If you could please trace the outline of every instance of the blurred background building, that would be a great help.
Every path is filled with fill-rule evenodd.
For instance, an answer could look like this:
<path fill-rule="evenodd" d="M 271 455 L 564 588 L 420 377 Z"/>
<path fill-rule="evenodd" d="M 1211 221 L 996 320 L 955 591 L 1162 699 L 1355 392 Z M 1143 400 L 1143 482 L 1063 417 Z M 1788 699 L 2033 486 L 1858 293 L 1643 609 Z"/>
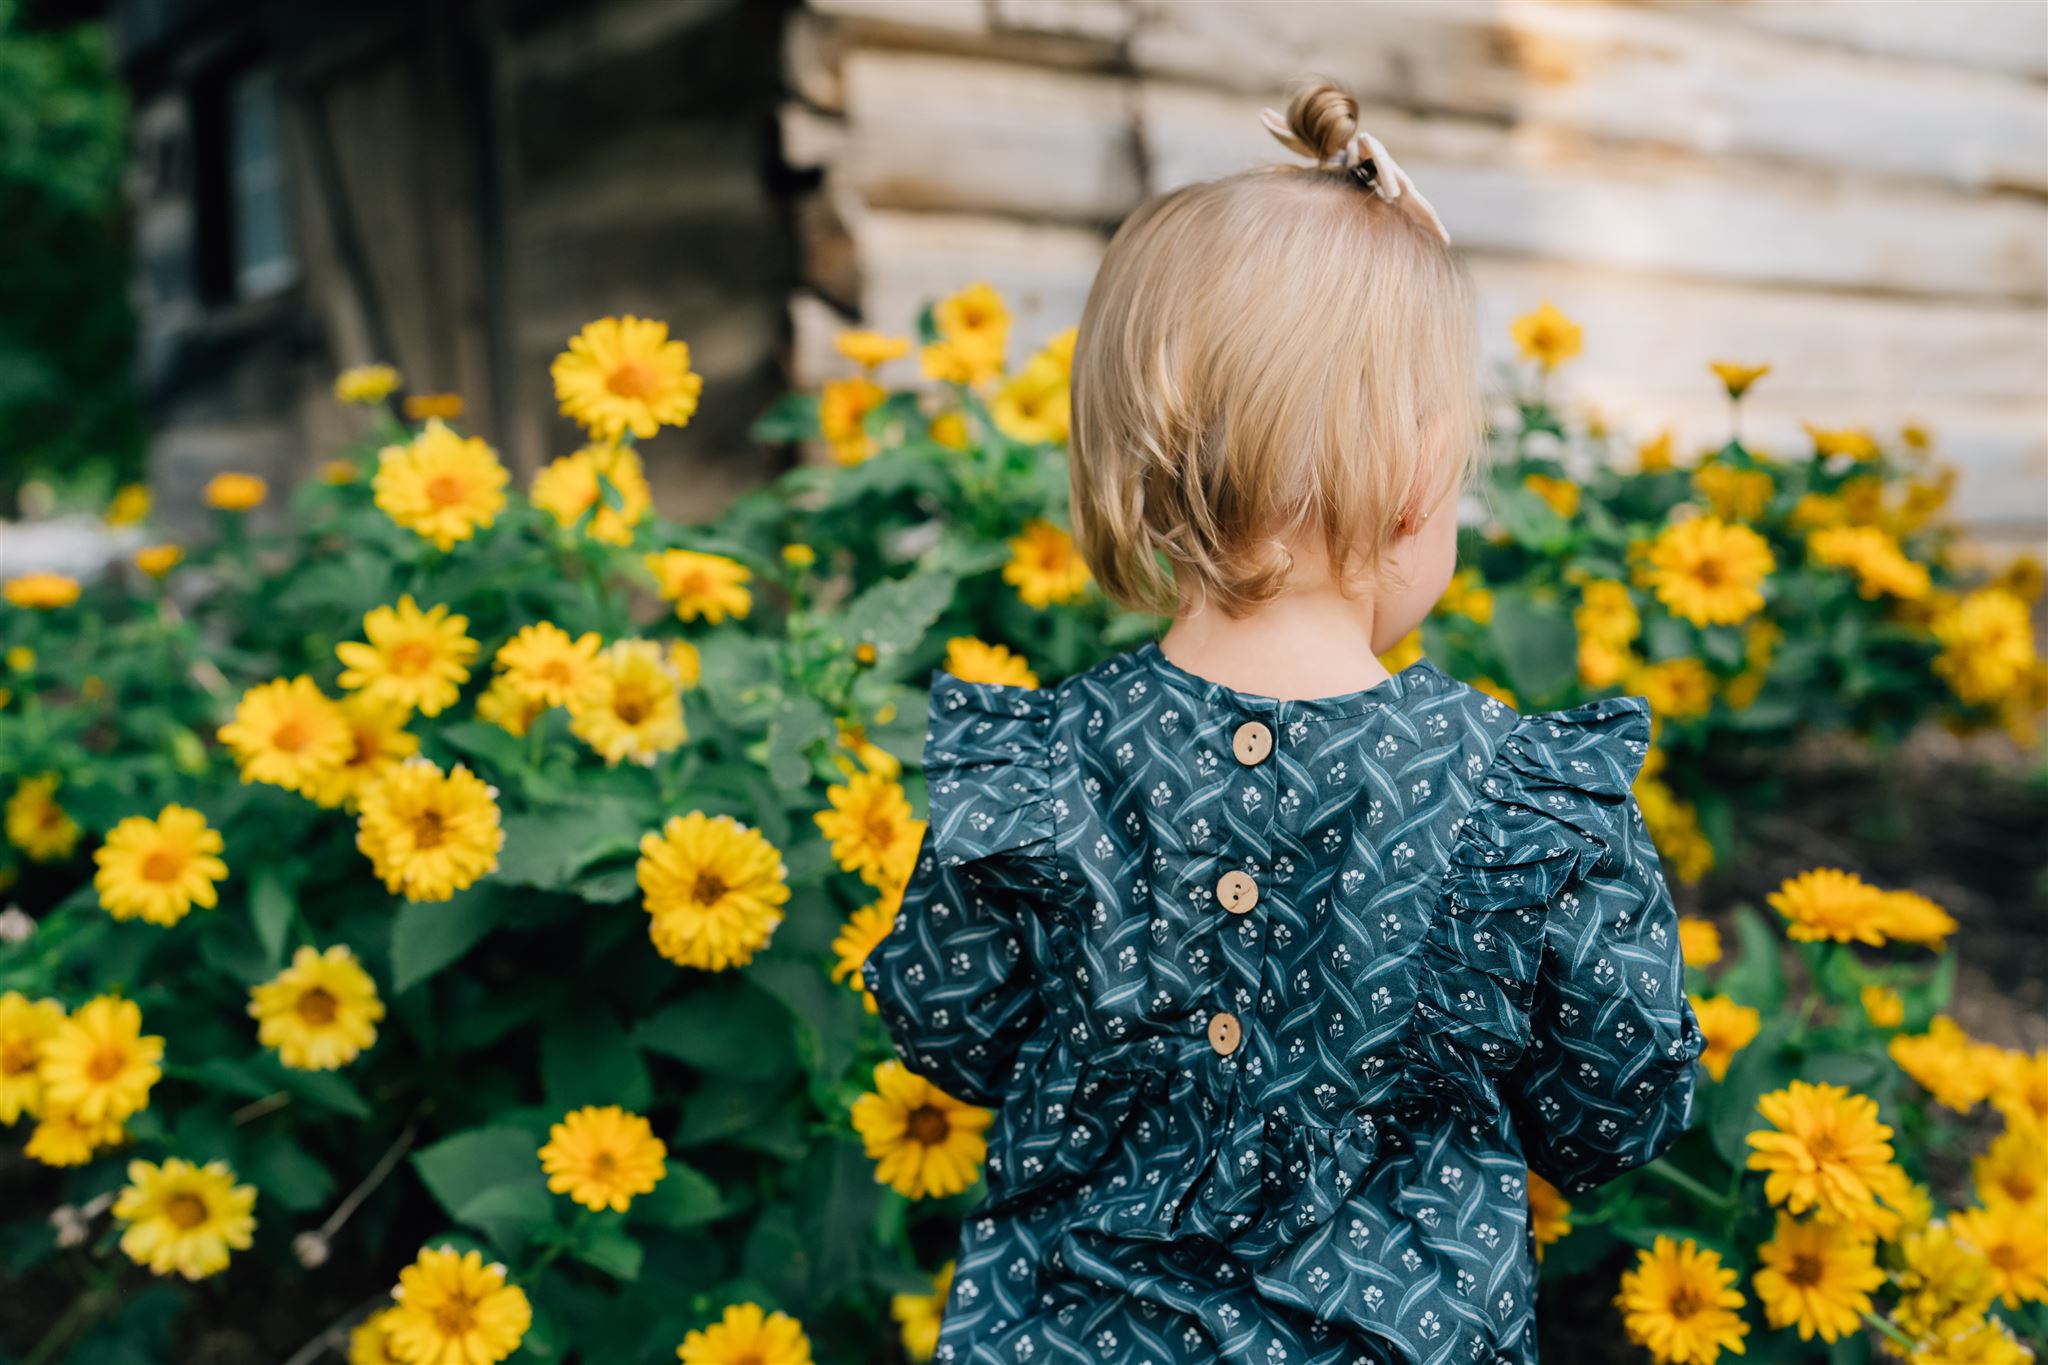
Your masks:
<path fill-rule="evenodd" d="M 1958 510 L 1983 542 L 2036 545 L 2048 529 L 2048 7 L 2033 3 L 1836 3 L 1825 0 L 1634 4 L 1523 0 L 1338 3 L 1268 0 L 355 0 L 111 0 L 116 66 L 132 97 L 130 174 L 141 393 L 154 485 L 173 513 L 216 468 L 245 468 L 290 481 L 360 425 L 327 394 L 338 367 L 377 359 L 398 364 L 414 391 L 452 391 L 522 474 L 575 443 L 554 412 L 547 361 L 588 317 L 628 311 L 666 319 L 691 345 L 707 385 L 697 422 L 647 449 L 664 508 L 703 515 L 779 466 L 743 433 L 778 389 L 840 373 L 829 338 L 849 322 L 904 332 L 928 300 L 985 278 L 1013 301 L 1017 355 L 1077 318 L 1095 262 L 1115 224 L 1148 194 L 1283 154 L 1255 117 L 1308 72 L 1342 80 L 1447 221 L 1481 288 L 1488 345 L 1506 355 L 1506 320 L 1548 297 L 1585 326 L 1586 353 L 1557 379 L 1629 444 L 1671 425 L 1685 447 L 1725 438 L 1727 412 L 1706 361 L 1768 361 L 1775 368 L 1746 406 L 1747 434 L 1767 447 L 1799 441 L 1799 424 L 1929 427 L 1961 471 Z"/>

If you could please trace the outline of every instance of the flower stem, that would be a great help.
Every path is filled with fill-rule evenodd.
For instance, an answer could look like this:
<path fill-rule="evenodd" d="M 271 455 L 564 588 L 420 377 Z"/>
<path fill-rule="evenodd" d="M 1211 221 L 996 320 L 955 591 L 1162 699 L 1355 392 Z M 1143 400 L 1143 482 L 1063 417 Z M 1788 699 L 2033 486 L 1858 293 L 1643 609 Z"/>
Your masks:
<path fill-rule="evenodd" d="M 1655 1176 L 1686 1192 L 1710 1208 L 1724 1211 L 1735 1207 L 1735 1201 L 1710 1188 L 1702 1182 L 1665 1162 L 1657 1162 L 1643 1168 L 1644 1173 Z"/>
<path fill-rule="evenodd" d="M 1862 1318 L 1868 1326 L 1894 1343 L 1910 1352 L 1919 1344 L 1887 1319 L 1866 1308 L 1862 1313 Z"/>

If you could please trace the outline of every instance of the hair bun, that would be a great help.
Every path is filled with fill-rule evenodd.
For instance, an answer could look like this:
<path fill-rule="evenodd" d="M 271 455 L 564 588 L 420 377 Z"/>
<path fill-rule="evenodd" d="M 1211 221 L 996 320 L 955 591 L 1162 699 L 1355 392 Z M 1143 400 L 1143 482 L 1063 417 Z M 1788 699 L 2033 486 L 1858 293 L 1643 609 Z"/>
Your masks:
<path fill-rule="evenodd" d="M 1323 80 L 1303 87 L 1294 95 L 1287 108 L 1287 124 L 1305 150 L 1319 161 L 1326 161 L 1338 156 L 1358 132 L 1358 104 L 1352 96 L 1331 81 Z"/>

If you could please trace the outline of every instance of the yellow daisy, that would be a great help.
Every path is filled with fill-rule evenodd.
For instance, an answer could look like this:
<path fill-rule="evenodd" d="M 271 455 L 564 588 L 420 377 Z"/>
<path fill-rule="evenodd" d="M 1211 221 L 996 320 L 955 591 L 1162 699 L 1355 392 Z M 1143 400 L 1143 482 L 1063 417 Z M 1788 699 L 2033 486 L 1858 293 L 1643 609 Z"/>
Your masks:
<path fill-rule="evenodd" d="M 479 437 L 462 437 L 438 420 L 433 420 L 408 444 L 385 447 L 372 480 L 375 504 L 397 524 L 418 534 L 444 552 L 492 525 L 506 503 L 504 490 L 510 476 L 489 445 Z"/>
<path fill-rule="evenodd" d="M 839 866 L 877 888 L 901 881 L 923 838 L 923 823 L 914 819 L 902 786 L 876 772 L 854 773 L 846 784 L 828 787 L 829 810 L 818 812 L 813 819 L 831 844 L 831 852 Z"/>
<path fill-rule="evenodd" d="M 459 419 L 464 414 L 465 404 L 460 394 L 446 392 L 410 394 L 403 400 L 402 413 L 408 422 L 451 421 Z"/>
<path fill-rule="evenodd" d="M 1696 917 L 1687 916 L 1680 919 L 1678 927 L 1682 960 L 1686 966 L 1703 968 L 1719 963 L 1723 956 L 1723 945 L 1718 927 L 1711 921 Z"/>
<path fill-rule="evenodd" d="M 1867 526 L 1835 526 L 1814 530 L 1807 539 L 1808 553 L 1813 562 L 1826 567 L 1848 569 L 1856 575 L 1860 597 L 1872 600 L 1888 595 L 1908 602 L 1926 599 L 1933 588 L 1927 567 L 1908 558 L 1894 537 L 1880 528 Z"/>
<path fill-rule="evenodd" d="M 1675 465 L 1674 437 L 1671 430 L 1667 427 L 1655 437 L 1640 443 L 1637 448 L 1638 469 L 1644 473 L 1660 473 L 1670 471 Z"/>
<path fill-rule="evenodd" d="M 41 1164 L 58 1168 L 75 1167 L 87 1164 L 95 1155 L 126 1140 L 126 1131 L 120 1122 L 87 1123 L 72 1111 L 46 1105 L 22 1150 L 25 1155 Z"/>
<path fill-rule="evenodd" d="M 162 579 L 183 560 L 184 552 L 179 545 L 166 543 L 142 547 L 136 551 L 133 561 L 139 571 L 152 578 Z"/>
<path fill-rule="evenodd" d="M 1007 349 L 1012 318 L 998 290 L 985 282 L 977 282 L 940 301 L 932 310 L 932 321 L 941 341 L 949 345 L 977 371 L 971 382 L 978 382 L 1000 371 Z"/>
<path fill-rule="evenodd" d="M 841 722 L 838 727 L 838 741 L 841 748 L 852 754 L 862 768 L 893 780 L 901 775 L 902 762 L 887 750 L 869 739 L 863 726 Z M 842 771 L 849 774 L 854 770 L 842 759 L 834 759 Z"/>
<path fill-rule="evenodd" d="M 520 689 L 501 673 L 478 698 L 476 708 L 478 717 L 505 730 L 516 737 L 526 737 L 533 723 L 548 709 L 546 704 Z"/>
<path fill-rule="evenodd" d="M 861 972 L 867 959 L 893 929 L 901 898 L 900 891 L 853 911 L 831 944 L 836 959 L 830 977 L 835 982 L 844 981 L 849 987 L 861 993 L 866 1010 L 872 1014 L 878 1011 L 877 1001 L 864 985 Z"/>
<path fill-rule="evenodd" d="M 684 427 L 694 415 L 702 386 L 702 377 L 691 370 L 689 345 L 670 338 L 667 323 L 628 316 L 603 318 L 587 324 L 552 363 L 551 372 L 561 413 L 584 426 L 598 440 L 616 443 L 627 430 L 642 440 L 653 437 L 662 426 Z"/>
<path fill-rule="evenodd" d="M 644 560 L 662 596 L 674 603 L 677 618 L 686 622 L 701 620 L 714 626 L 728 619 L 745 619 L 751 610 L 751 595 L 745 585 L 752 577 L 750 569 L 727 556 L 678 549 L 647 555 Z"/>
<path fill-rule="evenodd" d="M 1699 1062 L 1715 1082 L 1723 1080 L 1735 1054 L 1753 1041 L 1760 1030 L 1761 1016 L 1759 1011 L 1721 995 L 1704 997 L 1689 996 L 1706 1043 Z"/>
<path fill-rule="evenodd" d="M 358 480 L 362 472 L 354 460 L 347 458 L 336 458 L 325 461 L 320 467 L 318 475 L 321 482 L 330 486 L 344 486 L 352 484 Z"/>
<path fill-rule="evenodd" d="M 339 766 L 326 770 L 316 778 L 307 793 L 317 804 L 329 809 L 352 805 L 364 787 L 381 778 L 391 767 L 419 752 L 419 738 L 405 729 L 411 713 L 403 704 L 364 693 L 351 693 L 337 703 L 351 736 L 351 753 Z"/>
<path fill-rule="evenodd" d="M 696 688 L 702 681 L 702 658 L 697 646 L 687 640 L 675 640 L 670 642 L 668 653 L 668 662 L 681 687 L 686 691 Z"/>
<path fill-rule="evenodd" d="M 238 761 L 243 782 L 264 783 L 310 794 L 349 758 L 353 746 L 349 726 L 340 708 L 321 692 L 308 676 L 274 680 L 251 688 L 242 695 L 232 720 L 219 730 L 219 736 Z"/>
<path fill-rule="evenodd" d="M 788 900 L 787 870 L 778 851 L 764 836 L 728 817 L 694 812 L 670 818 L 660 833 L 647 833 L 641 839 L 637 878 L 651 922 L 650 935 L 660 954 L 681 966 L 716 971 L 743 965 L 767 944 L 784 916 L 781 908 Z"/>
<path fill-rule="evenodd" d="M 1957 1212 L 1950 1220 L 1959 1241 L 1979 1252 L 1989 1264 L 1993 1285 L 2003 1306 L 2016 1310 L 2022 1302 L 2048 1302 L 2048 1236 L 2044 1234 L 2038 1211 L 2031 1206 L 2007 1201 L 1995 1201 L 1983 1207 Z"/>
<path fill-rule="evenodd" d="M 41 1111 L 42 1088 L 38 1070 L 44 1042 L 53 1035 L 64 1019 L 63 1005 L 51 999 L 30 999 L 15 991 L 0 992 L 0 1124 L 13 1125 L 23 1116 L 36 1117 Z"/>
<path fill-rule="evenodd" d="M 597 681 L 600 638 L 594 631 L 573 638 L 558 626 L 544 621 L 526 626 L 498 650 L 493 663 L 511 688 L 547 706 L 569 706 L 589 694 Z"/>
<path fill-rule="evenodd" d="M 400 387 L 401 376 L 395 368 L 386 364 L 366 364 L 346 368 L 336 377 L 333 388 L 334 395 L 341 403 L 367 406 L 381 403 Z"/>
<path fill-rule="evenodd" d="M 1952 1224 L 1939 1221 L 1901 1238 L 1899 1246 L 1902 1265 L 1896 1276 L 1900 1296 L 1893 1316 L 1899 1327 L 1916 1339 L 1938 1337 L 1986 1312 L 1998 1294 L 1989 1264 L 1977 1250 L 1959 1240 Z"/>
<path fill-rule="evenodd" d="M 1858 460 L 1874 458 L 1878 452 L 1874 439 L 1867 431 L 1853 428 L 1825 429 L 1806 422 L 1805 427 L 1815 446 L 1816 453 L 1823 457 L 1842 456 Z"/>
<path fill-rule="evenodd" d="M 1539 1264 L 1547 1246 L 1561 1240 L 1572 1231 L 1572 1206 L 1557 1187 L 1531 1169 L 1525 1177 L 1531 1234 L 1534 1240 Z"/>
<path fill-rule="evenodd" d="M 718 1322 L 688 1333 L 676 1353 L 683 1365 L 813 1365 L 812 1347 L 798 1320 L 782 1312 L 769 1313 L 752 1302 L 727 1306 Z"/>
<path fill-rule="evenodd" d="M 1944 948 L 1948 937 L 1956 931 L 1958 923 L 1946 910 L 1926 896 L 1910 891 L 1888 891 L 1880 894 L 1877 909 L 1880 932 L 1890 940 L 1923 946 L 1937 952 Z"/>
<path fill-rule="evenodd" d="M 1436 610 L 1449 614 L 1462 616 L 1480 625 L 1491 624 L 1494 612 L 1494 597 L 1476 568 L 1468 567 L 1456 571 L 1436 605 Z"/>
<path fill-rule="evenodd" d="M 0 587 L 0 592 L 11 605 L 26 609 L 47 610 L 69 606 L 76 602 L 80 594 L 80 585 L 75 579 L 57 573 L 37 572 L 9 578 Z"/>
<path fill-rule="evenodd" d="M 1623 1274 L 1616 1302 L 1622 1311 L 1629 1341 L 1648 1349 L 1659 1365 L 1715 1365 L 1723 1351 L 1742 1355 L 1749 1325 L 1738 1314 L 1746 1300 L 1736 1287 L 1738 1272 L 1723 1267 L 1718 1253 L 1700 1248 L 1690 1239 L 1679 1242 L 1660 1234 L 1649 1249 L 1638 1251 L 1634 1267 Z"/>
<path fill-rule="evenodd" d="M 120 487 L 110 501 L 104 515 L 104 521 L 109 527 L 122 528 L 140 524 L 149 518 L 153 503 L 151 491 L 146 485 L 132 483 Z"/>
<path fill-rule="evenodd" d="M 1560 517 L 1569 520 L 1576 516 L 1583 495 L 1579 485 L 1570 480 L 1533 473 L 1523 477 L 1523 487 L 1535 494 Z"/>
<path fill-rule="evenodd" d="M 203 498 L 207 505 L 219 510 L 239 512 L 251 510 L 263 503 L 268 495 L 268 481 L 258 476 L 240 472 L 223 472 L 214 476 L 204 487 Z"/>
<path fill-rule="evenodd" d="M 666 1173 L 666 1145 L 654 1135 L 647 1119 L 616 1106 L 587 1106 L 571 1112 L 550 1128 L 550 1140 L 537 1152 L 552 1192 L 565 1195 L 591 1210 L 625 1212 L 635 1197 L 652 1191 Z"/>
<path fill-rule="evenodd" d="M 1936 1015 L 1924 1034 L 1894 1036 L 1886 1046 L 1889 1057 L 1940 1104 L 1960 1113 L 1967 1112 L 1988 1095 L 1998 1078 L 1994 1067 L 1988 1065 L 1990 1050 L 1973 1039 L 1947 1015 Z"/>
<path fill-rule="evenodd" d="M 1818 1336 L 1828 1344 L 1855 1334 L 1862 1326 L 1862 1315 L 1871 1308 L 1871 1292 L 1886 1281 L 1886 1272 L 1876 1265 L 1874 1243 L 1851 1229 L 1814 1220 L 1800 1222 L 1780 1212 L 1774 1237 L 1757 1249 L 1761 1265 L 1753 1277 L 1754 1289 L 1772 1328 L 1796 1327 L 1802 1342 Z"/>
<path fill-rule="evenodd" d="M 2011 1328 L 1998 1319 L 1979 1316 L 1959 1323 L 1936 1338 L 1922 1342 L 1908 1357 L 1908 1365 L 2034 1365 L 2035 1353 L 2016 1338 Z"/>
<path fill-rule="evenodd" d="M 2026 1128 L 2048 1135 L 2048 1048 L 2030 1053 L 2011 1053 L 1996 1077 L 1988 1098 L 2013 1128 Z"/>
<path fill-rule="evenodd" d="M 347 1365 L 408 1365 L 394 1351 L 390 1336 L 390 1328 L 396 1309 L 386 1308 L 370 1315 L 351 1329 Z"/>
<path fill-rule="evenodd" d="M 1884 944 L 1884 922 L 1880 906 L 1884 893 L 1852 873 L 1830 868 L 1817 868 L 1788 879 L 1766 899 L 1787 921 L 1787 935 L 1795 941 L 1859 942 L 1873 947 Z"/>
<path fill-rule="evenodd" d="M 323 953 L 308 945 L 297 948 L 290 965 L 269 981 L 252 987 L 248 1013 L 258 1021 L 258 1042 L 277 1051 L 284 1067 L 301 1070 L 333 1070 L 347 1065 L 374 1044 L 385 1009 L 374 982 L 345 945 L 332 945 Z"/>
<path fill-rule="evenodd" d="M 891 1296 L 890 1314 L 898 1325 L 900 1341 L 906 1354 L 915 1362 L 929 1361 L 935 1352 L 942 1324 L 945 1305 L 950 1294 L 955 1264 L 949 1259 L 933 1277 L 931 1291 L 924 1294 L 897 1293 Z"/>
<path fill-rule="evenodd" d="M 840 333 L 834 340 L 835 350 L 842 356 L 868 371 L 908 354 L 911 344 L 908 337 L 893 337 L 871 330 L 848 330 Z"/>
<path fill-rule="evenodd" d="M 229 870 L 220 856 L 225 842 L 198 811 L 174 804 L 165 806 L 155 819 L 131 815 L 116 825 L 93 856 L 98 868 L 94 881 L 102 906 L 117 920 L 140 919 L 163 927 L 177 924 L 195 905 L 210 909 L 218 903 L 216 884 L 226 879 Z"/>
<path fill-rule="evenodd" d="M 1024 657 L 999 644 L 990 644 L 968 635 L 948 640 L 943 670 L 964 681 L 1030 688 L 1039 687 L 1039 680 Z"/>
<path fill-rule="evenodd" d="M 1973 1180 L 1980 1200 L 1986 1204 L 2003 1201 L 2018 1204 L 2032 1209 L 2036 1217 L 2048 1222 L 2048 1141 L 2038 1132 L 2029 1128 L 2013 1128 L 1999 1135 L 1972 1164 Z"/>
<path fill-rule="evenodd" d="M 599 655 L 596 668 L 585 691 L 570 703 L 571 731 L 613 766 L 625 760 L 647 765 L 683 744 L 687 737 L 679 684 L 666 653 L 658 643 L 646 640 L 620 640 Z"/>
<path fill-rule="evenodd" d="M 247 1250 L 253 1243 L 255 1188 L 234 1183 L 234 1174 L 226 1162 L 214 1161 L 202 1166 L 172 1157 L 160 1165 L 138 1160 L 128 1164 L 128 1183 L 121 1189 L 112 1209 L 113 1218 L 125 1225 L 119 1247 L 131 1260 L 159 1276 L 178 1275 L 195 1282 L 227 1267 L 231 1251 Z"/>
<path fill-rule="evenodd" d="M 550 463 L 535 476 L 530 494 L 533 504 L 550 513 L 562 527 L 573 527 L 587 515 L 586 532 L 593 541 L 618 546 L 630 545 L 634 529 L 651 510 L 651 493 L 640 457 L 633 447 L 602 443 L 590 445 Z"/>
<path fill-rule="evenodd" d="M 877 1162 L 876 1179 L 910 1199 L 942 1198 L 964 1191 L 978 1178 L 986 1153 L 985 1134 L 994 1117 L 989 1110 L 959 1102 L 895 1061 L 879 1064 L 874 1073 L 875 1090 L 856 1099 L 852 1111 L 853 1127 L 862 1137 L 867 1155 Z"/>
<path fill-rule="evenodd" d="M 1930 628 L 1942 648 L 1933 667 L 1963 702 L 1974 704 L 1996 703 L 2026 683 L 2037 659 L 2028 604 L 2020 597 L 2003 589 L 1989 588 L 1970 593 L 1936 613 Z"/>
<path fill-rule="evenodd" d="M 1072 601 L 1085 592 L 1091 577 L 1068 532 L 1047 522 L 1034 519 L 1009 541 L 1010 556 L 1002 571 L 1002 580 L 1016 588 L 1021 601 L 1038 610 Z"/>
<path fill-rule="evenodd" d="M 988 407 L 994 426 L 1014 440 L 1029 444 L 1060 444 L 1068 439 L 1072 403 L 1067 375 L 1050 356 L 1040 355 L 1033 358 L 996 391 Z"/>
<path fill-rule="evenodd" d="M 1519 316 L 1511 322 L 1509 331 L 1522 359 L 1536 361 L 1546 373 L 1581 353 L 1583 331 L 1548 300 L 1544 300 L 1535 311 Z"/>
<path fill-rule="evenodd" d="M 1904 1020 L 1904 1003 L 1898 992 L 1877 984 L 1867 984 L 1861 988 L 1860 1001 L 1866 1017 L 1873 1026 L 1882 1029 L 1896 1029 Z"/>
<path fill-rule="evenodd" d="M 1769 471 L 1762 469 L 1743 469 L 1715 460 L 1703 464 L 1694 473 L 1692 482 L 1696 491 L 1706 499 L 1714 516 L 1730 522 L 1753 522 L 1763 516 L 1775 491 L 1775 483 Z"/>
<path fill-rule="evenodd" d="M 1647 700 L 1657 721 L 1679 721 L 1706 715 L 1712 707 L 1713 675 L 1701 660 L 1689 656 L 1642 666 L 1627 675 L 1627 686 Z"/>
<path fill-rule="evenodd" d="M 407 1361 L 440 1365 L 495 1365 L 518 1349 L 532 1323 L 531 1305 L 523 1290 L 507 1283 L 504 1266 L 486 1263 L 478 1251 L 458 1252 L 452 1248 L 426 1248 L 400 1274 L 386 1328 L 396 1355 Z"/>
<path fill-rule="evenodd" d="M 446 773 L 428 760 L 416 757 L 394 766 L 360 793 L 357 844 L 389 891 L 416 902 L 444 901 L 495 869 L 504 838 L 495 791 L 460 764 Z"/>
<path fill-rule="evenodd" d="M 1648 549 L 1648 583 L 1658 598 L 1674 615 L 1700 626 L 1740 624 L 1764 606 L 1761 585 L 1777 565 L 1768 543 L 1756 531 L 1706 515 L 1675 522 L 1660 532 Z"/>
<path fill-rule="evenodd" d="M 1754 384 L 1772 370 L 1770 364 L 1750 365 L 1719 361 L 1710 363 L 1711 370 L 1722 382 L 1731 400 L 1739 401 Z"/>
<path fill-rule="evenodd" d="M 425 716 L 436 716 L 458 698 L 480 646 L 466 634 L 468 619 L 439 604 L 423 612 L 410 594 L 393 606 L 379 606 L 365 615 L 362 627 L 368 642 L 348 641 L 336 645 L 336 654 L 345 667 L 338 681 L 343 688 L 418 711 Z"/>
<path fill-rule="evenodd" d="M 142 1033 L 142 1012 L 132 1000 L 102 995 L 81 1006 L 43 1040 L 39 1069 L 44 1102 L 49 1108 L 64 1111 L 85 1126 L 118 1123 L 148 1107 L 150 1090 L 160 1078 L 164 1039 Z"/>
<path fill-rule="evenodd" d="M 1886 1236 L 1897 1224 L 1897 1215 L 1880 1202 L 1884 1191 L 1898 1188 L 1897 1168 L 1892 1165 L 1891 1128 L 1879 1122 L 1876 1101 L 1833 1084 L 1814 1085 L 1795 1079 L 1786 1088 L 1763 1095 L 1757 1109 L 1773 1128 L 1749 1133 L 1749 1170 L 1766 1172 L 1765 1194 L 1771 1203 L 1797 1215 L 1813 1211 L 1818 1218 Z"/>
<path fill-rule="evenodd" d="M 936 416 L 928 426 L 927 435 L 932 442 L 951 450 L 959 451 L 967 449 L 970 442 L 970 434 L 965 415 L 949 411 Z"/>
<path fill-rule="evenodd" d="M 61 780 L 55 773 L 46 773 L 21 780 L 7 802 L 4 819 L 7 839 L 34 862 L 61 862 L 71 857 L 81 833 L 80 828 L 55 799 Z"/>
<path fill-rule="evenodd" d="M 847 466 L 858 465 L 875 455 L 877 447 L 866 428 L 866 417 L 886 400 L 888 391 L 862 375 L 827 382 L 822 387 L 819 398 L 819 417 L 821 432 L 838 463 Z"/>

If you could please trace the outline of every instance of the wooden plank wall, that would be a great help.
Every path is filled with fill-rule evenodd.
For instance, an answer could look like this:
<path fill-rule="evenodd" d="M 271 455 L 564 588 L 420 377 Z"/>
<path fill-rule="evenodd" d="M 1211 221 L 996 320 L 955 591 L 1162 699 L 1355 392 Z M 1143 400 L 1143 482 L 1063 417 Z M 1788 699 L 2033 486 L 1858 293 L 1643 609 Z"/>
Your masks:
<path fill-rule="evenodd" d="M 1586 354 L 1561 375 L 1562 392 L 1633 435 L 1672 425 L 1685 443 L 1718 442 L 1727 421 L 1707 360 L 1770 361 L 1776 370 L 1750 401 L 1747 433 L 1765 445 L 1796 446 L 1800 424 L 1929 425 L 1962 471 L 1957 507 L 1986 548 L 2037 545 L 2048 530 L 2048 5 L 1827 0 L 1620 4 L 1535 0 L 1315 3 L 1299 0 L 808 0 L 785 35 L 784 157 L 824 171 L 820 191 L 799 213 L 805 281 L 792 303 L 798 377 L 810 382 L 841 371 L 828 343 L 848 318 L 900 331 L 922 303 L 976 277 L 998 284 L 1017 307 L 1016 352 L 1075 320 L 1106 235 L 1145 195 L 1284 155 L 1255 119 L 1305 72 L 1338 78 L 1368 105 L 1365 120 L 1425 188 L 1475 270 L 1489 348 L 1506 358 L 1505 321 L 1549 297 L 1586 326 Z"/>

